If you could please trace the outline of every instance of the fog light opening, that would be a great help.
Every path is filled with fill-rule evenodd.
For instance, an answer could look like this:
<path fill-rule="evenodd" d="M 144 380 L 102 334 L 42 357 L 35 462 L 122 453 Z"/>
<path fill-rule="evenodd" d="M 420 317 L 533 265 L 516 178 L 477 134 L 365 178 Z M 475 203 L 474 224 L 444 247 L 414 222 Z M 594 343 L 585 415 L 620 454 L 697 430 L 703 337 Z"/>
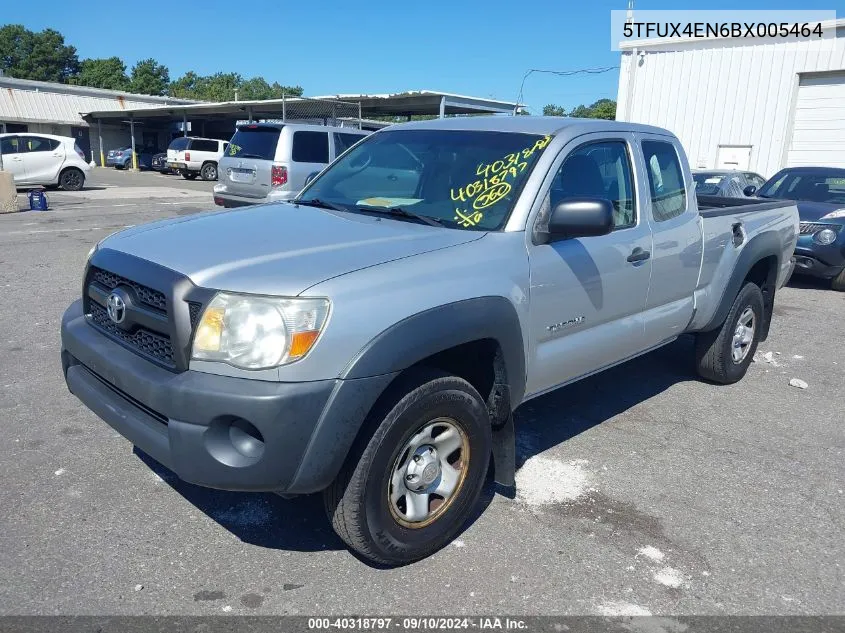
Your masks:
<path fill-rule="evenodd" d="M 263 437 L 257 428 L 246 420 L 238 418 L 233 420 L 229 428 L 229 439 L 233 447 L 243 456 L 252 459 L 258 459 L 262 456 L 265 444 Z"/>

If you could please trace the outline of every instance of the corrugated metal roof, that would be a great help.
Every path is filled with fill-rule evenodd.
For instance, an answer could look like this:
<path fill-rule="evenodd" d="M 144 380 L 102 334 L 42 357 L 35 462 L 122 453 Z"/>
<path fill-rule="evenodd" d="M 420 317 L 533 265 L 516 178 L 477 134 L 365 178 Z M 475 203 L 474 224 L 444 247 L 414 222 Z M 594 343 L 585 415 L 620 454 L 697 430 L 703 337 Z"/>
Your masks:
<path fill-rule="evenodd" d="M 2 77 L 0 81 L 0 121 L 9 122 L 44 122 L 88 126 L 80 114 L 96 110 L 135 110 L 161 106 L 170 103 L 182 104 L 195 102 L 91 88 Z"/>

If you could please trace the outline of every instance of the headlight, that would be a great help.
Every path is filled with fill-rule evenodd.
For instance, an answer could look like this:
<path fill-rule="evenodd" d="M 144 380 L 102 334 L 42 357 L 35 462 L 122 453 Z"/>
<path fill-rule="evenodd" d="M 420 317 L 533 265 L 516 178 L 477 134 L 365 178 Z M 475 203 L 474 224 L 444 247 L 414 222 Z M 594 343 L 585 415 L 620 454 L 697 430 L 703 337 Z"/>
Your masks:
<path fill-rule="evenodd" d="M 820 218 L 821 220 L 830 219 L 836 219 L 845 217 L 845 208 L 841 209 L 837 209 L 825 215 Z"/>
<path fill-rule="evenodd" d="M 837 232 L 831 229 L 824 229 L 819 231 L 814 234 L 814 240 L 818 243 L 822 245 L 828 245 L 836 241 L 837 237 Z"/>
<path fill-rule="evenodd" d="M 271 368 L 303 358 L 312 348 L 320 334 L 328 316 L 329 304 L 328 299 L 296 298 L 278 298 L 218 293 L 205 309 L 196 330 L 193 343 L 192 359 L 224 362 L 239 368 L 254 370 Z"/>

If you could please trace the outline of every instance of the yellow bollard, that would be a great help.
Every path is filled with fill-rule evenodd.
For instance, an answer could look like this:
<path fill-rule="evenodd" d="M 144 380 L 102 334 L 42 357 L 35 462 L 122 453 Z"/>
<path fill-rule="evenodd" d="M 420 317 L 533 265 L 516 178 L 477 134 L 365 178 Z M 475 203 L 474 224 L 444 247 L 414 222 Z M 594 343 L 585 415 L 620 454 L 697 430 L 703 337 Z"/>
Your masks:
<path fill-rule="evenodd" d="M 132 156 L 133 170 L 138 170 L 137 153 L 133 151 Z"/>

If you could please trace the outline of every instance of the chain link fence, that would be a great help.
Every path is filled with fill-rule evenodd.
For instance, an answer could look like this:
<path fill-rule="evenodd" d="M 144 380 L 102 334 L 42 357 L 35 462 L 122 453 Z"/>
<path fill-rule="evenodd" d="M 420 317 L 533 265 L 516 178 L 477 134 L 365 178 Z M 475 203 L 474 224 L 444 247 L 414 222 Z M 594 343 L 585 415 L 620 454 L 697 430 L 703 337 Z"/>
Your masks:
<path fill-rule="evenodd" d="M 362 123 L 361 114 L 361 104 L 337 99 L 302 97 L 282 97 L 281 112 L 277 101 L 274 105 L 273 112 L 262 112 L 260 105 L 252 105 L 252 120 L 261 122 L 282 123 L 296 122 L 306 124 L 323 125 L 360 128 Z M 248 120 L 239 120 L 238 124 L 248 123 Z"/>

